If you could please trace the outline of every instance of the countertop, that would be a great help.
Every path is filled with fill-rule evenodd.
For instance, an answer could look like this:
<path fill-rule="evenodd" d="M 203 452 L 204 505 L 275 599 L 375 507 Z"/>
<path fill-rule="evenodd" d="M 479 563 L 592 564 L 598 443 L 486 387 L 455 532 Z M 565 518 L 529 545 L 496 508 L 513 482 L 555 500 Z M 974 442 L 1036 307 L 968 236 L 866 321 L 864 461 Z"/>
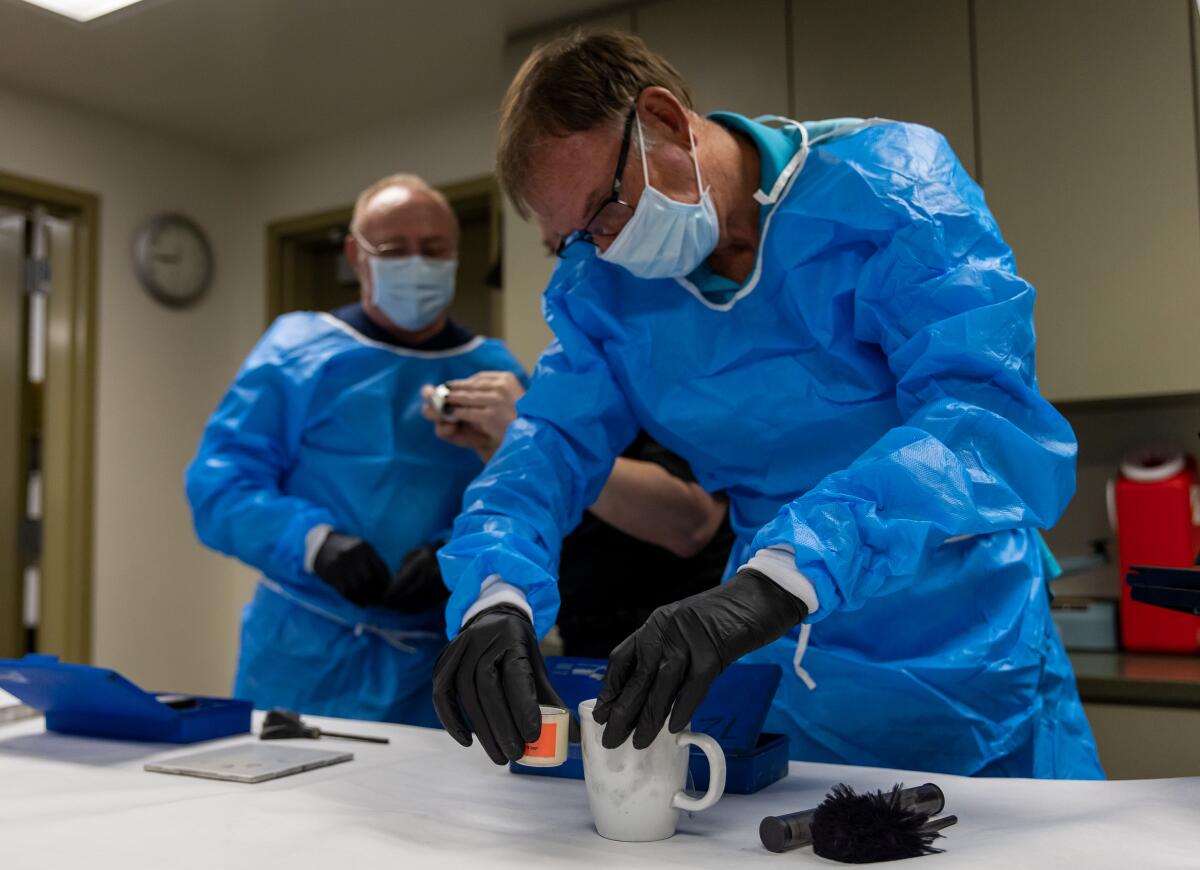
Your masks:
<path fill-rule="evenodd" d="M 1086 652 L 1072 651 L 1069 655 L 1075 670 L 1079 692 L 1083 702 L 1141 705 L 1183 708 L 1200 708 L 1200 656 L 1142 654 L 1118 652 Z"/>
<path fill-rule="evenodd" d="M 312 868 L 373 867 L 400 868 L 677 867 L 696 868 L 831 866 L 807 850 L 781 855 L 768 854 L 757 841 L 757 825 L 763 816 L 812 807 L 839 780 L 860 789 L 935 781 L 947 792 L 947 810 L 961 817 L 942 842 L 947 854 L 921 859 L 928 868 L 1195 868 L 1200 865 L 1200 778 L 1111 782 L 1084 782 L 987 779 L 793 762 L 788 778 L 753 796 L 727 795 L 710 811 L 682 818 L 677 836 L 654 844 L 622 844 L 601 839 L 592 829 L 583 782 L 516 776 L 489 763 L 478 746 L 465 751 L 440 731 L 377 723 L 311 719 L 318 725 L 390 737 L 387 747 L 326 739 L 304 745 L 352 750 L 355 761 L 255 786 L 143 772 L 143 763 L 253 739 L 249 736 L 189 747 L 93 740 L 44 733 L 41 719 L 0 726 L 0 852 L 5 870 L 54 867 L 128 868 Z"/>

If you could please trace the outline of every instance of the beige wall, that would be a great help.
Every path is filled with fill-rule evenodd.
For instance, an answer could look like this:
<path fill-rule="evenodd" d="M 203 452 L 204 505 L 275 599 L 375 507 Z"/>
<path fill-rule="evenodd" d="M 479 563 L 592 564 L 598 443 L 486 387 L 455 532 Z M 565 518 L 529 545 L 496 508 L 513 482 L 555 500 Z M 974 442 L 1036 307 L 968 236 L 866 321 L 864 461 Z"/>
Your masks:
<path fill-rule="evenodd" d="M 234 363 L 234 348 L 228 329 L 240 290 L 222 266 L 235 244 L 232 216 L 239 177 L 233 166 L 178 142 L 73 109 L 0 90 L 0 170 L 93 192 L 100 197 L 98 321 L 93 660 L 118 669 L 152 688 L 227 691 L 233 662 L 237 604 L 232 563 L 203 551 L 195 542 L 182 489 L 182 472 L 196 444 L 195 436 Z M 138 223 L 162 209 L 182 210 L 197 219 L 211 234 L 218 265 L 215 283 L 204 302 L 186 312 L 170 311 L 144 294 L 133 275 L 130 248 Z"/>
<path fill-rule="evenodd" d="M 1195 738 L 1200 732 L 1200 710 L 1112 704 L 1086 704 L 1085 709 L 1092 727 L 1105 773 L 1111 779 L 1141 779 L 1200 775 L 1200 743 Z"/>

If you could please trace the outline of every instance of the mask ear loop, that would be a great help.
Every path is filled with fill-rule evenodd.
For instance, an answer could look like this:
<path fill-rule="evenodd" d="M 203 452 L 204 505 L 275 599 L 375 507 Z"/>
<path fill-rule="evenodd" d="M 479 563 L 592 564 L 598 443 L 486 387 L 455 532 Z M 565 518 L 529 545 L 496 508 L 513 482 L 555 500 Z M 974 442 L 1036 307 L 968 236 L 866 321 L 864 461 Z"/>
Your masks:
<path fill-rule="evenodd" d="M 638 138 L 641 160 L 643 167 L 644 186 L 648 189 L 650 186 L 648 175 L 648 163 L 646 157 L 646 152 L 642 127 L 640 120 L 640 113 L 635 112 L 635 119 L 637 126 Z"/>
<path fill-rule="evenodd" d="M 698 191 L 698 202 L 702 201 L 704 193 L 693 129 L 689 122 L 689 137 L 691 153 L 693 159 Z M 644 184 L 646 188 L 651 188 L 648 176 L 648 163 L 646 159 L 646 155 L 643 130 L 640 121 L 640 113 L 634 113 L 637 126 L 639 146 L 643 168 Z"/>
<path fill-rule="evenodd" d="M 696 176 L 698 193 L 698 202 L 703 201 L 704 189 L 701 177 L 697 150 L 692 126 L 689 121 L 689 138 Z"/>

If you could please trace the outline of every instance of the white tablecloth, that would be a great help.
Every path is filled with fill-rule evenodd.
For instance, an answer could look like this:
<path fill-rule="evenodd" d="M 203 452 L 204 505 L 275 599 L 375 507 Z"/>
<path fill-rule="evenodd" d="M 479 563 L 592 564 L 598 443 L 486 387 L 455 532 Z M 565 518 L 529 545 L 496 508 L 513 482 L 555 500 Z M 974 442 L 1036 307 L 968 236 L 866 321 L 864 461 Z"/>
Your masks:
<path fill-rule="evenodd" d="M 196 752 L 199 748 L 89 740 L 44 733 L 39 720 L 0 727 L 0 866 L 7 870 L 30 868 L 200 868 L 214 870 L 282 868 L 462 868 L 566 866 L 727 868 L 833 865 L 805 850 L 774 856 L 760 846 L 756 832 L 761 817 L 815 806 L 832 784 L 843 780 L 860 789 L 935 781 L 947 792 L 947 809 L 961 818 L 942 841 L 946 854 L 918 859 L 926 868 L 1022 868 L 1152 870 L 1200 867 L 1200 778 L 1096 783 L 984 779 L 813 764 L 793 764 L 789 777 L 754 796 L 728 795 L 711 810 L 681 821 L 680 832 L 669 841 L 625 845 L 603 840 L 592 831 L 583 782 L 514 775 L 489 763 L 478 746 L 463 750 L 443 733 L 419 728 L 313 719 L 317 724 L 391 737 L 391 745 L 382 746 L 327 739 L 302 745 L 353 750 L 355 761 L 259 785 L 244 785 L 143 772 L 145 761 Z"/>

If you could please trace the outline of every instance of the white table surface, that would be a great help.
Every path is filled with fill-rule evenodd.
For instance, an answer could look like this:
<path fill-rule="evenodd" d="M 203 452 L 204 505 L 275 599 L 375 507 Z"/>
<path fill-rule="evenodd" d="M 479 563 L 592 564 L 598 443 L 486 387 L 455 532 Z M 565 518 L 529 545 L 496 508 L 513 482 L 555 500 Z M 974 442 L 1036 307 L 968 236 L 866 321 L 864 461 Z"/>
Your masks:
<path fill-rule="evenodd" d="M 679 833 L 670 840 L 642 845 L 605 841 L 592 830 L 583 782 L 513 775 L 490 764 L 478 746 L 465 751 L 443 733 L 422 728 L 311 718 L 314 723 L 392 738 L 388 746 L 324 739 L 295 745 L 350 749 L 356 756 L 352 762 L 254 786 L 143 772 L 144 762 L 253 739 L 248 737 L 184 747 L 84 739 L 45 733 L 40 719 L 0 726 L 0 868 L 201 868 L 207 870 L 377 867 L 381 868 L 602 867 L 772 868 L 833 865 L 805 850 L 776 855 L 764 851 L 756 834 L 761 817 L 815 806 L 833 783 L 844 781 L 860 789 L 936 781 L 947 794 L 947 809 L 961 818 L 941 842 L 947 853 L 918 859 L 925 868 L 1119 868 L 1123 870 L 1200 867 L 1200 778 L 1095 783 L 980 779 L 793 762 L 788 778 L 753 796 L 726 795 L 714 808 L 681 821 Z"/>

